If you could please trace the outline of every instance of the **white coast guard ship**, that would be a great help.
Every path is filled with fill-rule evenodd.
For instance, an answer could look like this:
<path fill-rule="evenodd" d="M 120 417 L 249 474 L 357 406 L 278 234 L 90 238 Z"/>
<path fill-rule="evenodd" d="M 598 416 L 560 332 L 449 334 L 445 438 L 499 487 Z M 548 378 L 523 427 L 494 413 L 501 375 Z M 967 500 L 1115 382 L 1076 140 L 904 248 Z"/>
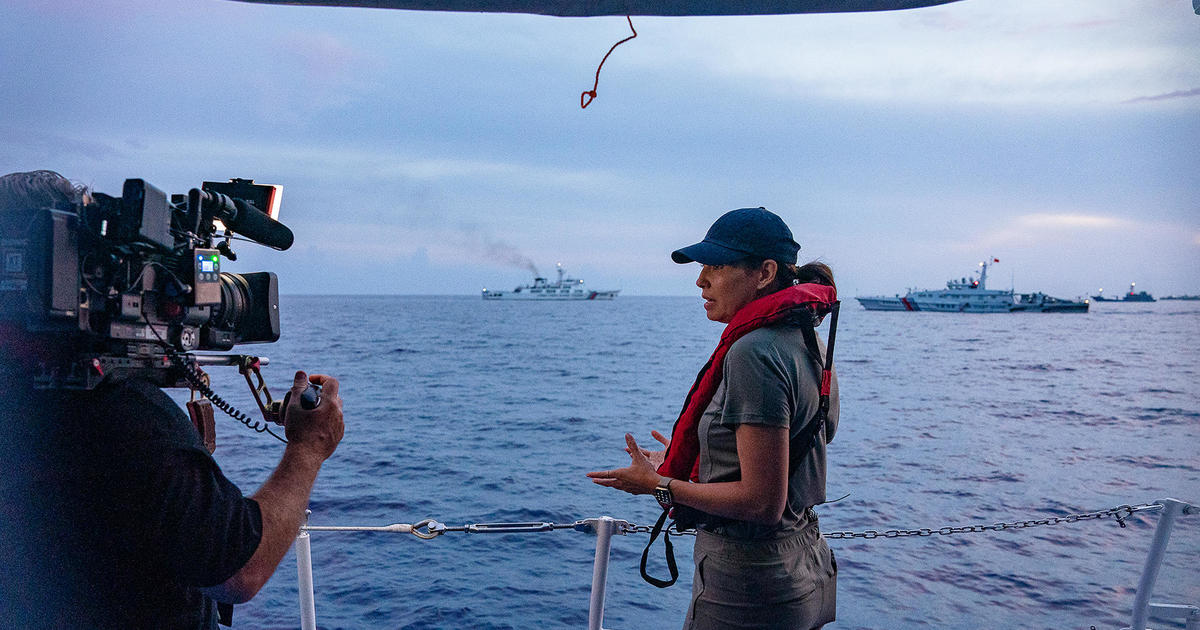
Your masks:
<path fill-rule="evenodd" d="M 1024 312 L 1087 312 L 1089 304 L 1087 300 L 1077 301 L 1051 297 L 1041 293 L 1015 294 L 1012 289 L 1004 290 L 986 289 L 988 266 L 1000 260 L 995 258 L 979 263 L 978 277 L 966 277 L 947 281 L 945 289 L 923 290 L 909 290 L 905 296 L 864 296 L 855 298 L 867 310 L 960 312 L 975 313 Z"/>
<path fill-rule="evenodd" d="M 533 285 L 521 285 L 510 291 L 504 291 L 483 289 L 481 297 L 485 300 L 613 300 L 620 290 L 610 290 L 598 291 L 585 288 L 583 280 L 564 276 L 564 271 L 560 262 L 556 265 L 558 278 L 556 283 L 550 283 L 543 277 L 535 277 Z"/>
<path fill-rule="evenodd" d="M 1014 303 L 1013 290 L 986 290 L 987 271 L 990 263 L 985 261 L 979 264 L 980 268 L 978 277 L 955 279 L 948 281 L 945 289 L 923 290 L 910 289 L 906 295 L 893 297 L 879 296 L 855 297 L 866 310 L 931 311 L 956 312 L 1010 312 Z M 999 260 L 992 258 L 993 263 Z"/>

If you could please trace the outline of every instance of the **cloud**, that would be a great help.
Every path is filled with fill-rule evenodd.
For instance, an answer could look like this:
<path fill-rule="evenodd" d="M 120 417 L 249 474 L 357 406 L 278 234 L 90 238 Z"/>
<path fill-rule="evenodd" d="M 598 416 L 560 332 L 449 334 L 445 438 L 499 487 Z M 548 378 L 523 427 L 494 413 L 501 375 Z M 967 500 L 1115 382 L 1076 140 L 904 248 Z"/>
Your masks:
<path fill-rule="evenodd" d="M 322 222 L 311 221 L 293 226 L 298 242 L 306 243 L 309 252 L 335 256 L 344 259 L 364 259 L 386 264 L 413 255 L 428 238 L 417 230 L 402 226 L 340 222 Z"/>
<path fill-rule="evenodd" d="M 442 180 L 463 178 L 482 179 L 497 179 L 507 181 L 536 182 L 541 186 L 584 192 L 606 187 L 616 187 L 626 184 L 617 173 L 598 169 L 545 166 L 514 161 L 483 160 L 464 158 L 401 156 L 394 155 L 379 155 L 372 171 L 382 177 L 401 177 L 426 180 Z"/>
<path fill-rule="evenodd" d="M 960 31 L 970 27 L 970 23 L 961 18 L 956 12 L 940 10 L 941 11 L 929 11 L 917 13 L 916 22 L 923 27 L 932 30 L 946 32 Z"/>
<path fill-rule="evenodd" d="M 277 120 L 292 124 L 306 123 L 321 112 L 343 108 L 382 88 L 375 76 L 384 64 L 382 58 L 351 45 L 340 37 L 327 32 L 294 30 L 275 37 L 269 49 L 271 53 L 265 56 L 267 69 L 251 87 L 256 93 L 261 111 Z"/>
<path fill-rule="evenodd" d="M 1111 217 L 1069 213 L 1063 214 L 1037 213 L 1016 217 L 1015 222 L 1018 228 L 1029 229 L 1118 229 L 1131 227 L 1132 221 Z"/>
<path fill-rule="evenodd" d="M 629 181 L 619 170 L 574 165 L 567 163 L 548 165 L 522 161 L 465 157 L 450 151 L 438 155 L 420 147 L 400 147 L 381 149 L 368 146 L 352 146 L 299 142 L 234 142 L 192 137 L 170 138 L 162 137 L 155 140 L 155 146 L 141 157 L 151 159 L 161 151 L 163 159 L 178 155 L 188 155 L 199 161 L 237 165 L 274 164 L 280 155 L 287 156 L 288 175 L 292 180 L 307 179 L 320 182 L 341 181 L 349 175 L 357 182 L 372 182 L 375 186 L 393 185 L 397 182 L 451 184 L 537 190 L 543 192 L 591 194 L 598 190 L 635 190 L 641 184 Z"/>
<path fill-rule="evenodd" d="M 35 15 L 44 18 L 84 21 L 80 16 L 86 16 L 86 22 L 89 27 L 94 25 L 96 20 L 102 20 L 111 23 L 123 22 L 127 24 L 129 20 L 139 17 L 139 7 L 133 6 L 126 0 L 57 0 L 53 2 L 46 2 L 42 0 L 6 0 L 8 5 L 6 10 L 19 11 L 28 11 L 27 15 Z"/>
<path fill-rule="evenodd" d="M 1016 216 L 1010 220 L 1002 227 L 983 233 L 971 242 L 962 244 L 965 249 L 973 251 L 982 247 L 986 249 L 1034 246 L 1058 242 L 1073 241 L 1085 234 L 1111 233 L 1119 231 L 1132 232 L 1143 228 L 1137 223 L 1127 219 L 1108 216 L 1069 212 L 1057 213 L 1034 213 Z"/>
<path fill-rule="evenodd" d="M 1180 98 L 1187 98 L 1200 96 L 1200 87 L 1187 90 L 1176 91 L 1163 94 L 1133 98 L 1122 102 L 1124 104 L 1170 100 Z"/>
<path fill-rule="evenodd" d="M 1168 93 L 1182 82 L 1193 84 L 1200 76 L 1193 61 L 1200 53 L 1185 14 L 1172 28 L 1143 26 L 1139 16 L 1124 5 L 1088 5 L 1090 20 L 1069 20 L 1073 10 L 1061 4 L 963 3 L 943 10 L 844 16 L 790 16 L 766 22 L 747 18 L 685 26 L 694 35 L 676 41 L 667 63 L 680 67 L 697 64 L 725 80 L 752 83 L 784 94 L 838 100 L 925 104 L 968 103 L 1029 104 L 1081 104 L 1116 103 L 1147 94 Z M 1147 47 L 1146 37 L 1162 43 Z M 1138 31 L 1157 27 L 1151 34 Z"/>
<path fill-rule="evenodd" d="M 0 126 L 0 158 L 20 155 L 24 160 L 48 163 L 58 162 L 69 156 L 81 157 L 93 161 L 105 161 L 119 156 L 123 153 L 109 143 L 77 137 L 71 137 L 51 132 L 10 126 Z"/>
<path fill-rule="evenodd" d="M 1166 221 L 1152 221 L 1077 212 L 1047 212 L 1018 215 L 999 227 L 981 233 L 978 238 L 956 243 L 950 247 L 972 252 L 980 248 L 1041 249 L 1084 243 L 1157 243 L 1163 248 L 1200 244 L 1200 234 L 1195 234 L 1193 226 Z"/>
<path fill-rule="evenodd" d="M 307 222 L 297 226 L 297 239 L 309 243 L 311 251 L 332 256 L 365 259 L 387 263 L 410 257 L 420 252 L 423 257 L 438 264 L 465 265 L 489 264 L 500 267 L 520 269 L 539 276 L 539 271 L 532 259 L 519 248 L 496 236 L 487 227 L 465 223 L 433 225 L 412 224 L 399 225 L 340 222 Z"/>
<path fill-rule="evenodd" d="M 299 68 L 315 80 L 344 82 L 347 74 L 354 70 L 356 65 L 366 60 L 366 55 L 333 35 L 325 32 L 306 32 L 294 31 L 278 37 L 277 44 L 281 53 L 291 55 L 295 60 L 300 61 Z"/>

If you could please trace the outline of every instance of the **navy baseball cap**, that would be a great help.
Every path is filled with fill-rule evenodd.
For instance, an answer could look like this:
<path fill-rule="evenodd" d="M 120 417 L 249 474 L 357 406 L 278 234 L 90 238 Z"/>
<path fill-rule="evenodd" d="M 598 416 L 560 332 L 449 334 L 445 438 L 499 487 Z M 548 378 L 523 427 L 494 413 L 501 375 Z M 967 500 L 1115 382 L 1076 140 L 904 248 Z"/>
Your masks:
<path fill-rule="evenodd" d="M 707 265 L 725 265 L 751 256 L 767 259 L 773 259 L 782 264 L 796 264 L 799 245 L 795 242 L 791 231 L 780 217 L 761 207 L 732 210 L 723 215 L 714 222 L 701 242 L 674 251 L 671 256 L 676 263 L 698 262 Z"/>

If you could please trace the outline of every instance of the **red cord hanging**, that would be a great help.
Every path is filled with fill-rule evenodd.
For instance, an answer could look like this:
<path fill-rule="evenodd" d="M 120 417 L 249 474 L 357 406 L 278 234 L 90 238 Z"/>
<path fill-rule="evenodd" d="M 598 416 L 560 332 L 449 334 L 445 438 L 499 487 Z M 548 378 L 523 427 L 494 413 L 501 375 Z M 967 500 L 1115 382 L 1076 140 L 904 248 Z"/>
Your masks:
<path fill-rule="evenodd" d="M 592 90 L 581 92 L 581 108 L 585 108 L 596 98 L 600 71 L 608 57 L 616 47 L 624 43 L 637 37 L 637 33 L 632 24 L 630 16 L 626 16 L 631 30 L 633 34 L 630 36 L 615 43 L 606 54 L 598 66 L 595 75 L 595 80 Z"/>

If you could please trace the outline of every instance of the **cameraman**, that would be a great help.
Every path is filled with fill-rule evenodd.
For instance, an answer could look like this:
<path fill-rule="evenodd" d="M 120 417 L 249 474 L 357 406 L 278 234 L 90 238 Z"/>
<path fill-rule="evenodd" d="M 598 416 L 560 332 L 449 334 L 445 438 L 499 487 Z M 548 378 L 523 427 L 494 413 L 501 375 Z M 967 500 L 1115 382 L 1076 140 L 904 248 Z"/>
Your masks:
<path fill-rule="evenodd" d="M 181 408 L 151 382 L 136 379 L 103 384 L 91 391 L 34 390 L 30 378 L 40 366 L 57 364 L 79 351 L 71 340 L 27 332 L 21 324 L 0 322 L 0 549 L 0 626 L 26 628 L 216 628 L 219 610 L 251 599 L 272 575 L 299 530 L 308 498 L 322 463 L 334 452 L 343 435 L 342 403 L 335 378 L 296 372 L 286 416 L 288 445 L 273 473 L 257 492 L 247 498 L 222 473 Z M 15 210 L 34 207 L 69 209 L 87 194 L 56 173 L 38 171 L 0 176 L 0 220 Z M 320 405 L 311 411 L 299 406 L 299 395 L 310 381 L 323 387 Z"/>

